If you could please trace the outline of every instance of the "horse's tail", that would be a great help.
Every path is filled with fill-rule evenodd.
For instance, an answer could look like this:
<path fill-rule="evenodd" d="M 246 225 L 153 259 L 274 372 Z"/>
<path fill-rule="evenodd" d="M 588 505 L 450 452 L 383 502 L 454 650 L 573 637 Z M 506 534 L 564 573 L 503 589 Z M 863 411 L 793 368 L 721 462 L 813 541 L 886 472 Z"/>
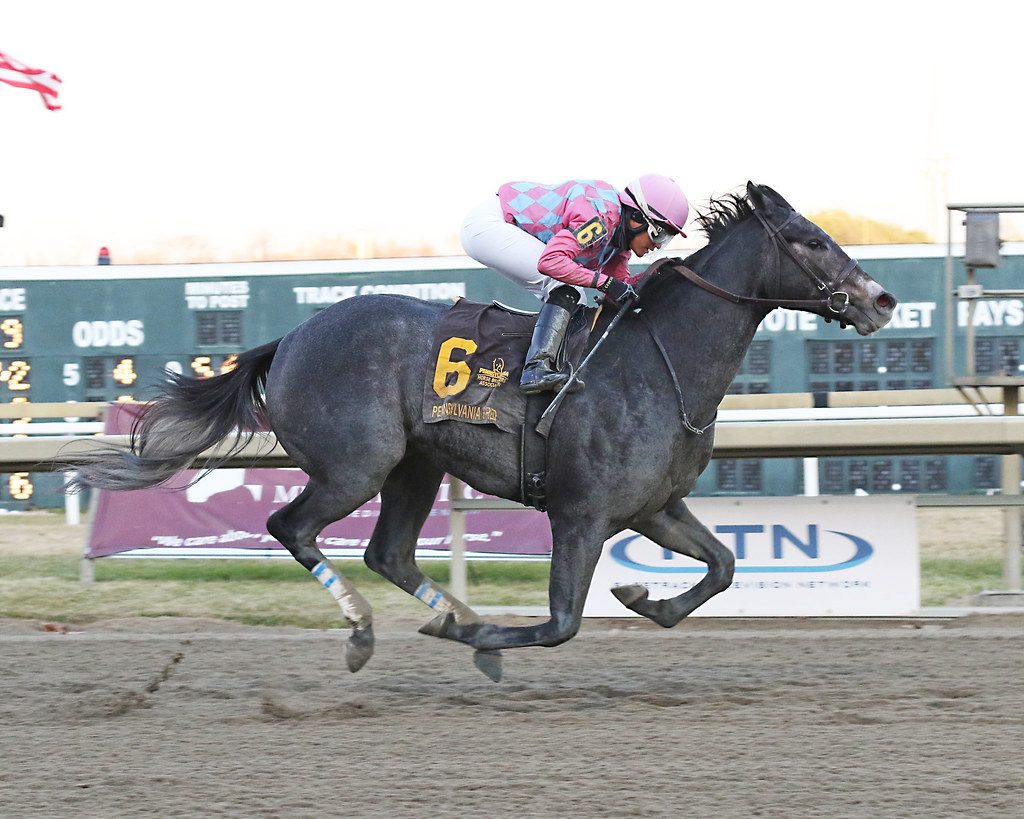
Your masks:
<path fill-rule="evenodd" d="M 203 474 L 215 468 L 245 447 L 257 431 L 266 427 L 267 422 L 264 389 L 270 365 L 280 343 L 280 339 L 239 354 L 234 370 L 205 380 L 169 372 L 157 398 L 145 406 L 132 427 L 128 446 L 102 447 L 93 452 L 61 460 L 60 469 L 71 474 L 69 489 L 74 490 L 90 487 L 119 490 L 143 488 L 161 483 L 194 464 L 199 455 L 233 432 L 235 439 L 229 451 L 205 465 Z"/>

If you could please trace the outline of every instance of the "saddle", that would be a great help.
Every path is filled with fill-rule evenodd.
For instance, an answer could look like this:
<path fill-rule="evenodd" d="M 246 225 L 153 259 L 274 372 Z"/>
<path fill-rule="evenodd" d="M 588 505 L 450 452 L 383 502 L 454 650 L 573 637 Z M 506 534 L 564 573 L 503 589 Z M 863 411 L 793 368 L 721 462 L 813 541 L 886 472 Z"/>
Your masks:
<path fill-rule="evenodd" d="M 424 387 L 423 420 L 428 423 L 450 420 L 479 424 L 491 424 L 506 432 L 517 434 L 526 417 L 527 397 L 519 388 L 519 382 L 538 313 L 517 310 L 499 303 L 479 304 L 460 299 L 444 316 L 435 335 Z M 595 309 L 579 308 L 574 314 L 559 354 L 559 368 L 576 366 L 585 349 Z"/>
<path fill-rule="evenodd" d="M 555 396 L 550 391 L 527 397 L 520 389 L 519 383 L 538 313 L 518 310 L 497 302 L 480 304 L 461 299 L 443 316 L 434 338 L 425 380 L 422 417 L 425 423 L 448 421 L 493 425 L 502 431 L 520 436 L 521 467 L 523 503 L 545 510 L 543 482 L 546 459 L 546 439 L 535 432 L 537 421 Z M 557 360 L 559 369 L 575 368 L 584 354 L 598 309 L 581 307 L 574 312 Z"/>
<path fill-rule="evenodd" d="M 520 391 L 519 382 L 538 313 L 517 310 L 497 302 L 479 304 L 460 299 L 443 317 L 434 339 L 424 387 L 423 419 L 426 424 L 449 420 L 493 425 L 506 432 L 520 435 L 520 502 L 546 512 L 547 433 L 566 388 L 557 394 L 546 392 L 528 396 Z M 578 308 L 572 316 L 557 362 L 558 369 L 576 370 L 590 345 L 591 335 L 602 336 L 594 342 L 595 349 L 630 307 L 626 306 L 613 319 L 614 311 L 603 312 L 600 308 Z M 665 257 L 651 265 L 637 281 L 638 292 L 650 284 L 657 275 L 680 261 Z M 554 401 L 555 405 L 541 423 L 541 417 Z"/>

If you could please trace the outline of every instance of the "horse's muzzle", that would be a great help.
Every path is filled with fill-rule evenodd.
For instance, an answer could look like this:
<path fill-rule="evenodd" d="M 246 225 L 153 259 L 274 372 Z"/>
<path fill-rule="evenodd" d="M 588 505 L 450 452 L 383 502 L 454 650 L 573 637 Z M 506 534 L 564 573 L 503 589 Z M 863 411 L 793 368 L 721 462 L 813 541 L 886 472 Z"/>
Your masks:
<path fill-rule="evenodd" d="M 851 287 L 850 307 L 854 309 L 848 311 L 845 317 L 848 323 L 853 324 L 860 335 L 870 335 L 888 324 L 898 303 L 896 298 L 871 277 L 858 269 Z"/>
<path fill-rule="evenodd" d="M 898 303 L 896 298 L 891 294 L 887 292 L 883 292 L 875 298 L 874 304 L 876 311 L 882 314 L 890 316 Z"/>

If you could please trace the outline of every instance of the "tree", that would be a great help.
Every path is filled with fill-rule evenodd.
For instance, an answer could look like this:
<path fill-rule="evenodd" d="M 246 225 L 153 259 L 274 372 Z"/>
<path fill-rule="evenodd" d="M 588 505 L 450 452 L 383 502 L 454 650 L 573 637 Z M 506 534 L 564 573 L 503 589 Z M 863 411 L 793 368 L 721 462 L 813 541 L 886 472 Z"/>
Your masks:
<path fill-rule="evenodd" d="M 927 233 L 917 230 L 909 230 L 896 225 L 877 221 L 838 210 L 826 210 L 807 215 L 808 219 L 820 227 L 842 245 L 875 244 L 928 243 L 933 241 Z"/>

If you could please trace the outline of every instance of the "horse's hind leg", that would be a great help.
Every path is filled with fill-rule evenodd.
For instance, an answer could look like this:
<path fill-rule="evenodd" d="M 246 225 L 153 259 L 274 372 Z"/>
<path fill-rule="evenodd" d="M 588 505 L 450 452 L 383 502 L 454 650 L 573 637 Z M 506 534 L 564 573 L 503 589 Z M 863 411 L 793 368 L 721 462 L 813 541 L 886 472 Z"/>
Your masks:
<path fill-rule="evenodd" d="M 381 507 L 380 516 L 364 556 L 367 566 L 437 612 L 440 616 L 451 614 L 456 623 L 477 623 L 481 619 L 470 608 L 424 574 L 415 562 L 415 551 L 419 534 L 433 504 L 444 473 L 424 458 L 410 454 L 390 472 L 381 490 Z M 477 652 L 473 659 L 478 668 L 493 680 L 498 681 L 501 675 L 500 652 Z"/>
<path fill-rule="evenodd" d="M 267 530 L 289 550 L 295 559 L 308 570 L 330 591 L 352 629 L 345 651 L 348 668 L 354 672 L 359 670 L 373 654 L 372 610 L 370 606 L 349 581 L 344 578 L 316 545 L 316 537 L 325 526 L 348 515 L 376 494 L 376 488 L 368 483 L 358 488 L 320 483 L 311 478 L 304 490 L 291 502 L 273 514 L 267 521 Z"/>
<path fill-rule="evenodd" d="M 678 500 L 642 523 L 634 525 L 634 529 L 666 549 L 700 560 L 708 565 L 708 572 L 693 588 L 673 598 L 653 601 L 648 598 L 648 589 L 638 584 L 611 588 L 612 593 L 623 605 L 665 627 L 672 627 L 712 597 L 730 586 L 733 580 L 735 557 L 690 511 L 683 500 Z"/>

